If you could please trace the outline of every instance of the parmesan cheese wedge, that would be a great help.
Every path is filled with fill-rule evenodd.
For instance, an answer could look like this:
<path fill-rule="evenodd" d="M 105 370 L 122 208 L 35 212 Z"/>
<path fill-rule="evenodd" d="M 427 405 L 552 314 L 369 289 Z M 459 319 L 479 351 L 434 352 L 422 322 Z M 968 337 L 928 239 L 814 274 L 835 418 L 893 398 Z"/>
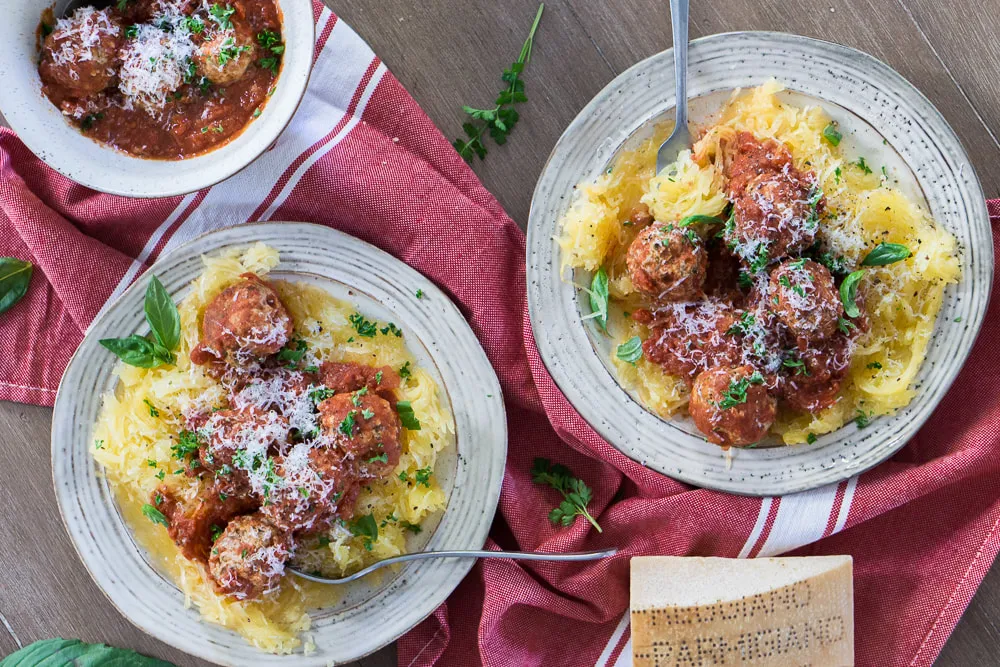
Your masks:
<path fill-rule="evenodd" d="M 848 556 L 825 556 L 817 557 L 740 559 L 683 557 L 638 557 L 631 559 L 631 629 L 634 667 L 671 667 L 675 665 L 723 666 L 750 665 L 757 667 L 811 665 L 837 667 L 854 665 L 852 558 Z"/>

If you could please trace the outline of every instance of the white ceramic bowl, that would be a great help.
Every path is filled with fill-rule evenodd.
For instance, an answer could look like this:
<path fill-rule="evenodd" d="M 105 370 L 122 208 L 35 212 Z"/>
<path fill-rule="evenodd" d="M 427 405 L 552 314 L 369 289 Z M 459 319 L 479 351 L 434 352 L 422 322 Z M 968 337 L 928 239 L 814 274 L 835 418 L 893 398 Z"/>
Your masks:
<path fill-rule="evenodd" d="M 735 89 L 761 85 L 773 77 L 786 86 L 796 105 L 818 105 L 839 122 L 845 137 L 841 145 L 847 156 L 865 155 L 873 165 L 885 164 L 905 192 L 923 204 L 959 241 L 962 282 L 948 287 L 923 366 L 914 384 L 917 394 L 910 404 L 891 416 L 878 418 L 861 431 L 853 422 L 810 445 L 734 450 L 731 463 L 717 446 L 708 443 L 688 418 L 665 420 L 644 408 L 618 384 L 610 361 L 611 341 L 582 317 L 591 311 L 571 282 L 590 284 L 589 274 L 560 277 L 559 221 L 573 199 L 575 185 L 601 174 L 620 149 L 646 134 L 656 121 L 674 117 L 673 51 L 665 51 L 639 63 L 617 77 L 584 108 L 557 143 L 538 182 L 532 202 L 528 234 L 528 298 L 533 332 L 544 364 L 571 403 L 601 436 L 628 456 L 657 471 L 695 485 L 743 494 L 773 495 L 800 491 L 843 480 L 883 461 L 904 445 L 929 417 L 961 369 L 983 321 L 990 294 L 993 272 L 992 234 L 982 189 L 963 147 L 943 117 L 920 92 L 889 67 L 870 56 L 847 47 L 788 34 L 751 32 L 714 35 L 691 42 L 689 82 L 693 122 L 708 120 Z"/>
<path fill-rule="evenodd" d="M 337 588 L 344 595 L 335 605 L 310 612 L 315 653 L 278 656 L 260 652 L 233 631 L 202 620 L 197 609 L 184 607 L 184 596 L 168 577 L 160 573 L 134 540 L 91 453 L 92 436 L 104 395 L 116 387 L 115 358 L 98 344 L 98 339 L 147 332 L 142 307 L 147 280 L 139 279 L 93 323 L 61 380 L 52 421 L 52 466 L 55 491 L 65 526 L 82 560 L 97 584 L 125 617 L 151 635 L 186 652 L 223 665 L 291 665 L 313 667 L 354 661 L 392 642 L 429 615 L 448 597 L 474 564 L 471 559 L 437 559 L 412 562 L 381 579 L 370 577 Z M 302 223 L 268 223 L 244 225 L 205 234 L 165 255 L 150 268 L 178 302 L 187 292 L 189 283 L 203 272 L 201 256 L 261 241 L 279 250 L 281 263 L 271 275 L 279 279 L 310 282 L 355 305 L 368 317 L 401 323 L 409 350 L 439 384 L 443 404 L 450 407 L 456 426 L 455 448 L 442 451 L 435 474 L 449 498 L 446 510 L 407 543 L 408 551 L 482 549 L 496 510 L 506 459 L 507 428 L 501 389 L 495 373 L 466 320 L 447 295 L 413 269 L 375 247 L 327 227 Z M 417 288 L 423 289 L 423 298 L 413 296 Z"/>
<path fill-rule="evenodd" d="M 42 93 L 37 67 L 36 34 L 43 10 L 52 4 L 46 0 L 3 0 L 3 19 L 0 23 L 0 80 L 4 84 L 0 96 L 0 111 L 23 142 L 41 159 L 68 178 L 96 190 L 133 197 L 161 197 L 193 192 L 222 181 L 244 168 L 270 147 L 290 121 L 304 94 L 312 66 L 315 37 L 312 3 L 308 0 L 275 0 L 282 15 L 282 32 L 286 47 L 277 84 L 260 117 L 252 121 L 244 131 L 224 146 L 203 155 L 178 161 L 167 161 L 138 158 L 100 144 L 88 138 L 66 120 L 61 113 Z M 56 0 L 53 10 L 59 17 L 71 0 Z"/>

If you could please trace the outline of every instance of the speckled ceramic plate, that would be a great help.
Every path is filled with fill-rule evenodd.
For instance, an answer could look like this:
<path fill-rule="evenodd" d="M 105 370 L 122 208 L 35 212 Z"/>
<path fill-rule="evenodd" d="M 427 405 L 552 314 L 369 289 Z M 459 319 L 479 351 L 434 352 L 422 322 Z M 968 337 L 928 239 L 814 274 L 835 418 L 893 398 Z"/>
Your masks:
<path fill-rule="evenodd" d="M 3 0 L 3 19 L 0 23 L 0 79 L 3 83 L 0 106 L 7 121 L 32 152 L 54 169 L 74 181 L 100 191 L 134 197 L 162 197 L 193 192 L 227 179 L 248 165 L 272 145 L 290 121 L 303 97 L 313 64 L 315 33 L 313 5 L 306 0 L 275 0 L 282 15 L 282 32 L 286 48 L 283 53 L 280 76 L 262 114 L 226 144 L 205 154 L 178 161 L 142 159 L 92 141 L 68 122 L 59 109 L 43 95 L 38 70 L 37 34 L 43 9 L 51 6 L 56 16 L 62 16 L 71 0 Z M 95 4 L 103 7 L 111 2 L 78 2 L 74 5 Z"/>
<path fill-rule="evenodd" d="M 104 393 L 115 389 L 114 359 L 97 340 L 147 330 L 143 318 L 144 280 L 139 280 L 94 322 L 66 370 L 57 395 L 52 424 L 52 463 L 55 491 L 66 527 L 89 573 L 122 614 L 146 632 L 186 652 L 223 665 L 324 665 L 353 661 L 394 641 L 437 608 L 468 572 L 474 561 L 463 559 L 418 561 L 380 579 L 368 578 L 339 588 L 344 593 L 336 605 L 311 612 L 312 627 L 307 633 L 316 643 L 316 653 L 275 656 L 260 652 L 234 632 L 201 620 L 197 609 L 185 608 L 182 592 L 151 564 L 117 509 L 112 492 L 88 451 Z M 301 223 L 269 223 L 240 226 L 206 234 L 169 253 L 151 268 L 178 302 L 187 292 L 189 283 L 204 271 L 200 256 L 261 241 L 279 249 L 281 262 L 271 277 L 311 282 L 356 305 L 365 316 L 398 322 L 405 331 L 408 348 L 440 385 L 443 402 L 452 411 L 456 427 L 456 446 L 440 458 L 435 474 L 450 498 L 435 527 L 431 521 L 410 549 L 480 549 L 484 543 L 497 505 L 506 457 L 506 423 L 500 386 L 488 359 L 463 316 L 446 295 L 416 271 L 371 245 L 325 227 Z M 413 297 L 418 288 L 424 291 L 423 299 Z"/>
<path fill-rule="evenodd" d="M 843 46 L 787 34 L 750 32 L 708 36 L 691 43 L 689 79 L 693 122 L 707 121 L 735 89 L 757 86 L 773 78 L 784 84 L 794 104 L 822 106 L 841 125 L 845 155 L 865 155 L 871 164 L 885 164 L 901 189 L 922 203 L 959 241 L 963 276 L 960 284 L 949 287 L 918 380 L 915 400 L 892 416 L 879 418 L 862 431 L 852 423 L 810 445 L 736 450 L 728 463 L 721 449 L 706 442 L 688 418 L 665 420 L 648 411 L 619 386 L 609 360 L 611 341 L 581 317 L 591 311 L 571 283 L 590 284 L 589 273 L 560 276 L 560 249 L 555 241 L 560 219 L 572 201 L 575 185 L 603 172 L 619 150 L 648 135 L 655 121 L 672 118 L 674 102 L 673 53 L 669 50 L 642 61 L 616 78 L 583 109 L 556 145 L 534 191 L 528 234 L 528 296 L 534 335 L 544 363 L 567 398 L 594 429 L 619 450 L 644 465 L 694 485 L 742 494 L 771 495 L 805 490 L 841 480 L 870 468 L 896 452 L 927 420 L 961 369 L 982 323 L 989 298 L 993 271 L 992 237 L 982 189 L 962 145 L 943 117 L 917 89 L 886 65 L 868 55 Z"/>

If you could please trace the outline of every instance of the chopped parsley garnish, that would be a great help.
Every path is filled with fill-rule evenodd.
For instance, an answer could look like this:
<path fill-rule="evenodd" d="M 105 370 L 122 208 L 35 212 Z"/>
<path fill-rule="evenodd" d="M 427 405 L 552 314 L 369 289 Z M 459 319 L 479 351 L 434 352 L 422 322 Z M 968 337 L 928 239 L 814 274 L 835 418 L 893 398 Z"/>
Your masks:
<path fill-rule="evenodd" d="M 368 393 L 368 387 L 366 386 L 358 390 L 353 393 L 351 400 L 352 404 L 357 407 L 361 405 L 361 398 Z"/>
<path fill-rule="evenodd" d="M 552 524 L 567 527 L 573 524 L 577 516 L 584 516 L 599 532 L 603 532 L 596 520 L 589 512 L 587 508 L 592 499 L 592 491 L 581 479 L 574 477 L 572 471 L 562 464 L 553 464 L 546 458 L 535 458 L 531 471 L 533 483 L 546 485 L 560 492 L 563 498 L 559 505 L 551 510 L 549 514 L 549 519 Z"/>
<path fill-rule="evenodd" d="M 415 473 L 415 479 L 416 483 L 428 488 L 430 487 L 430 479 L 432 475 L 432 470 L 430 466 L 418 469 Z"/>
<path fill-rule="evenodd" d="M 367 462 L 370 464 L 378 462 L 384 463 L 388 463 L 388 459 L 387 454 L 384 452 L 376 456 L 369 458 Z"/>
<path fill-rule="evenodd" d="M 285 363 L 289 366 L 296 364 L 302 359 L 307 350 L 307 345 L 305 341 L 301 339 L 295 338 L 288 342 L 277 354 L 277 360 Z"/>
<path fill-rule="evenodd" d="M 794 369 L 796 375 L 802 375 L 809 376 L 810 374 L 804 362 L 793 354 L 793 355 L 786 358 L 782 361 L 782 366 L 787 368 Z"/>
<path fill-rule="evenodd" d="M 309 397 L 313 402 L 314 404 L 318 404 L 327 399 L 335 395 L 335 391 L 325 387 L 319 387 L 309 392 Z"/>
<path fill-rule="evenodd" d="M 348 528 L 354 536 L 363 538 L 365 549 L 370 551 L 374 541 L 378 539 L 378 525 L 372 513 L 355 518 L 348 524 Z"/>
<path fill-rule="evenodd" d="M 125 31 L 125 35 L 127 39 L 135 39 L 138 35 L 138 26 L 133 24 L 127 27 Z"/>
<path fill-rule="evenodd" d="M 356 417 L 355 419 L 356 412 L 352 410 L 347 415 L 342 421 L 339 426 L 338 429 L 341 433 L 349 438 L 353 436 L 353 432 L 356 424 Z"/>
<path fill-rule="evenodd" d="M 865 428 L 871 424 L 873 413 L 866 413 L 858 408 L 857 415 L 854 420 L 857 425 L 859 429 Z"/>
<path fill-rule="evenodd" d="M 838 328 L 841 332 L 845 334 L 849 334 L 851 330 L 857 328 L 855 324 L 849 320 L 838 316 Z"/>
<path fill-rule="evenodd" d="M 754 257 L 750 261 L 750 268 L 753 273 L 759 273 L 767 266 L 769 259 L 769 242 L 760 242 Z"/>
<path fill-rule="evenodd" d="M 368 320 L 362 315 L 356 312 L 348 317 L 349 321 L 359 335 L 363 337 L 374 338 L 378 330 L 376 323 Z"/>
<path fill-rule="evenodd" d="M 159 470 L 155 477 L 162 481 L 165 477 L 165 471 L 163 470 Z"/>
<path fill-rule="evenodd" d="M 143 399 L 143 402 L 146 406 L 151 417 L 159 417 L 160 413 L 158 409 L 147 399 Z"/>
<path fill-rule="evenodd" d="M 263 69 L 271 70 L 272 74 L 277 75 L 280 61 L 275 57 L 266 57 L 258 60 L 258 65 Z"/>
<path fill-rule="evenodd" d="M 105 441 L 102 439 L 96 439 L 94 442 L 94 449 L 103 449 L 105 445 Z"/>
<path fill-rule="evenodd" d="M 417 289 L 415 293 L 415 298 L 419 299 L 423 298 L 425 292 L 421 289 Z"/>
<path fill-rule="evenodd" d="M 201 34 L 205 29 L 205 25 L 200 19 L 190 16 L 185 19 L 185 24 L 189 31 L 195 34 Z"/>
<path fill-rule="evenodd" d="M 836 167 L 834 171 L 835 180 L 836 184 L 839 184 L 841 179 L 842 171 L 841 167 Z"/>
<path fill-rule="evenodd" d="M 221 536 L 223 532 L 223 528 L 217 525 L 213 524 L 210 527 L 211 540 L 214 542 Z"/>
<path fill-rule="evenodd" d="M 727 390 L 723 395 L 722 400 L 718 402 L 718 407 L 723 410 L 729 409 L 741 404 L 747 403 L 747 392 L 751 385 L 759 385 L 764 383 L 764 379 L 759 371 L 755 371 L 752 375 L 739 378 L 732 379 Z"/>
<path fill-rule="evenodd" d="M 224 7 L 217 3 L 210 6 L 209 13 L 222 30 L 233 28 L 231 17 L 235 13 L 235 9 L 227 3 Z"/>
<path fill-rule="evenodd" d="M 808 433 L 807 436 L 806 440 L 807 444 L 814 444 L 817 440 L 817 436 L 813 433 Z"/>
<path fill-rule="evenodd" d="M 398 401 L 396 405 L 397 412 L 400 418 L 403 427 L 409 430 L 421 430 L 420 421 L 416 418 L 410 401 Z"/>
<path fill-rule="evenodd" d="M 410 368 L 410 363 L 408 360 L 398 371 L 399 376 L 403 379 L 407 379 L 412 376 L 412 372 Z"/>
<path fill-rule="evenodd" d="M 414 524 L 408 521 L 404 520 L 400 522 L 400 526 L 405 529 L 415 534 L 419 534 L 423 531 L 419 524 Z"/>
<path fill-rule="evenodd" d="M 883 367 L 881 363 L 877 361 L 873 362 L 871 362 L 866 365 L 866 369 L 879 370 L 883 368 Z"/>
<path fill-rule="evenodd" d="M 747 335 L 752 327 L 757 323 L 755 317 L 752 312 L 746 311 L 741 315 L 740 319 L 729 328 L 726 332 L 727 335 Z"/>
<path fill-rule="evenodd" d="M 167 527 L 170 525 L 168 520 L 164 514 L 152 505 L 147 503 L 142 506 L 142 513 L 152 522 Z"/>
<path fill-rule="evenodd" d="M 197 431 L 183 430 L 179 433 L 177 444 L 171 446 L 174 457 L 178 459 L 183 459 L 192 454 L 196 453 L 201 445 Z"/>
<path fill-rule="evenodd" d="M 230 37 L 225 40 L 222 46 L 219 50 L 217 58 L 219 66 L 224 66 L 230 61 L 238 59 L 241 53 L 248 51 L 252 48 L 247 45 L 237 46 L 234 38 Z"/>
<path fill-rule="evenodd" d="M 393 322 L 389 322 L 386 327 L 384 327 L 380 330 L 383 335 L 387 335 L 391 334 L 397 337 L 402 337 L 403 333 Z"/>
<path fill-rule="evenodd" d="M 371 419 L 376 415 L 373 411 L 366 409 L 365 408 L 362 412 L 362 417 L 367 420 Z"/>
<path fill-rule="evenodd" d="M 741 288 L 747 289 L 751 287 L 753 283 L 751 274 L 749 272 L 741 270 L 738 275 L 738 283 Z"/>
<path fill-rule="evenodd" d="M 100 112 L 96 114 L 89 114 L 85 116 L 81 122 L 81 131 L 88 131 L 93 128 L 96 122 L 104 118 L 104 114 Z"/>
<path fill-rule="evenodd" d="M 864 157 L 862 156 L 853 164 L 863 171 L 867 175 L 873 173 L 871 169 L 867 163 Z"/>

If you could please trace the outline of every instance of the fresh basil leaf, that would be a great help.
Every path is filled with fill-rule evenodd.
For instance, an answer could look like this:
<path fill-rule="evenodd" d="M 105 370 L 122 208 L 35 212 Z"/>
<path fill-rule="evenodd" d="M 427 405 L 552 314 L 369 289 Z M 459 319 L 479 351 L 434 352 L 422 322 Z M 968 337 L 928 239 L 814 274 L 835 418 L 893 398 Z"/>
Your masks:
<path fill-rule="evenodd" d="M 717 224 L 724 224 L 723 220 L 714 216 L 694 214 L 686 217 L 680 220 L 678 224 L 681 227 L 686 227 L 696 223 Z"/>
<path fill-rule="evenodd" d="M 595 320 L 603 331 L 607 332 L 608 305 L 609 301 L 608 287 L 609 281 L 607 273 L 603 267 L 602 267 L 593 275 L 589 297 L 592 313 L 595 313 Z"/>
<path fill-rule="evenodd" d="M 883 266 L 891 264 L 907 259 L 911 254 L 910 250 L 905 246 L 901 244 L 882 242 L 866 256 L 860 265 L 865 266 Z"/>
<path fill-rule="evenodd" d="M 101 644 L 89 644 L 76 639 L 55 638 L 37 641 L 7 656 L 0 661 L 0 667 L 175 667 L 171 663 L 141 655 L 130 650 L 111 647 Z"/>
<path fill-rule="evenodd" d="M 842 139 L 842 134 L 838 131 L 835 123 L 832 122 L 827 125 L 823 131 L 823 137 L 833 146 L 838 146 Z"/>
<path fill-rule="evenodd" d="M 151 341 L 153 346 L 153 357 L 162 363 L 157 365 L 171 365 L 176 364 L 176 355 L 155 341 Z"/>
<path fill-rule="evenodd" d="M 397 412 L 400 418 L 403 427 L 409 430 L 421 430 L 421 426 L 419 421 L 416 417 L 412 408 L 410 401 L 398 401 L 396 405 Z"/>
<path fill-rule="evenodd" d="M 175 349 L 179 343 L 181 326 L 178 310 L 171 297 L 159 280 L 155 275 L 151 275 L 149 284 L 146 291 L 144 309 L 146 318 L 155 339 L 162 347 L 169 351 Z"/>
<path fill-rule="evenodd" d="M 642 340 L 637 336 L 635 336 L 617 347 L 616 354 L 618 359 L 634 365 L 643 355 Z"/>
<path fill-rule="evenodd" d="M 33 265 L 29 262 L 10 257 L 0 257 L 0 314 L 4 313 L 20 301 L 26 293 L 33 271 Z"/>
<path fill-rule="evenodd" d="M 120 358 L 126 364 L 142 368 L 151 368 L 162 365 L 163 361 L 155 355 L 155 345 L 144 337 L 134 334 L 128 338 L 118 339 L 100 339 L 100 344 Z"/>
<path fill-rule="evenodd" d="M 142 512 L 151 522 L 162 525 L 165 527 L 169 527 L 169 522 L 164 514 L 151 504 L 144 504 L 142 507 Z"/>
<path fill-rule="evenodd" d="M 850 318 L 856 318 L 860 316 L 860 311 L 856 303 L 857 290 L 859 282 L 865 273 L 865 270 L 859 270 L 848 275 L 841 284 L 840 289 L 841 300 L 843 304 L 845 312 Z"/>

